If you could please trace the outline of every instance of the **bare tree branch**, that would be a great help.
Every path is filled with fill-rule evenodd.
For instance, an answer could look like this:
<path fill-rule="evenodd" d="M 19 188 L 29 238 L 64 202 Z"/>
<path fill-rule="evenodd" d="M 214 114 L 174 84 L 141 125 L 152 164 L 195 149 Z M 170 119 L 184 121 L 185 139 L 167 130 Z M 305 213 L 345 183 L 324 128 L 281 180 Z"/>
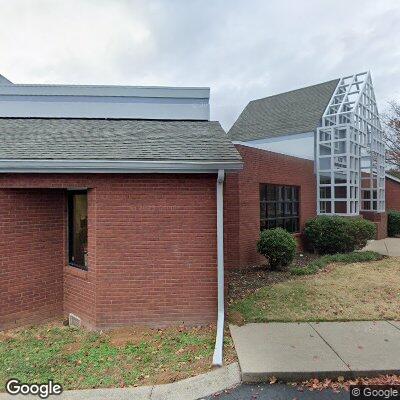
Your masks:
<path fill-rule="evenodd" d="M 386 153 L 386 161 L 394 167 L 394 169 L 400 170 L 400 103 L 393 101 L 389 103 L 389 111 L 381 116 L 381 119 L 383 123 L 384 133 L 384 138 L 387 150 Z"/>

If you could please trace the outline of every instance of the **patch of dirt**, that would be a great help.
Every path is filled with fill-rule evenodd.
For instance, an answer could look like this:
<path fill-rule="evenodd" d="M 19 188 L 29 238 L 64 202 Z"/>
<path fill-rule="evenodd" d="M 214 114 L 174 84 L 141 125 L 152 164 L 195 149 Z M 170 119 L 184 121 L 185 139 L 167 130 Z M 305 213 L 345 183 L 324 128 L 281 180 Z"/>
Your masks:
<path fill-rule="evenodd" d="M 144 379 L 141 383 L 143 385 L 159 384 L 163 384 L 175 382 L 179 380 L 185 379 L 185 378 L 196 375 L 196 373 L 192 373 L 188 374 L 187 372 L 181 371 L 165 370 L 161 372 L 160 372 L 154 377 L 149 377 Z M 204 369 L 199 372 L 199 373 L 203 373 Z"/>
<path fill-rule="evenodd" d="M 51 321 L 44 324 L 26 325 L 19 327 L 11 328 L 1 331 L 0 332 L 0 341 L 5 340 L 17 339 L 20 338 L 21 334 L 25 332 L 27 329 L 31 329 L 35 330 L 39 333 L 36 338 L 38 340 L 42 340 L 46 339 L 46 331 L 49 331 L 54 328 L 63 328 L 62 319 L 55 319 Z M 45 325 L 46 329 L 44 331 L 43 328 Z"/>
<path fill-rule="evenodd" d="M 168 369 L 164 369 L 151 376 L 143 377 L 145 378 L 141 381 L 141 385 L 162 384 L 170 383 L 174 382 L 194 376 L 205 373 L 213 369 L 212 365 L 212 361 L 210 357 L 206 357 L 198 360 L 190 360 L 190 366 L 182 366 L 180 370 Z"/>
<path fill-rule="evenodd" d="M 230 323 L 237 326 L 241 326 L 245 324 L 245 320 L 243 316 L 240 312 L 236 311 L 234 311 L 229 314 L 229 323 Z"/>
<path fill-rule="evenodd" d="M 227 272 L 228 282 L 228 301 L 229 303 L 243 298 L 250 294 L 254 293 L 256 290 L 268 285 L 288 280 L 291 277 L 289 271 L 270 271 L 266 265 L 257 265 L 249 267 L 237 269 L 233 269 Z"/>
<path fill-rule="evenodd" d="M 80 350 L 81 346 L 81 343 L 79 342 L 73 342 L 75 343 L 70 343 L 64 346 L 63 351 L 64 354 L 69 355 L 70 355 Z"/>
<path fill-rule="evenodd" d="M 124 327 L 122 328 L 115 329 L 107 333 L 109 334 L 110 340 L 110 345 L 117 347 L 125 347 L 129 343 L 134 345 L 138 345 L 142 342 L 147 340 L 153 336 L 154 332 L 150 328 L 144 327 Z"/>
<path fill-rule="evenodd" d="M 13 335 L 8 333 L 2 332 L 0 332 L 0 342 L 7 341 L 13 339 Z"/>
<path fill-rule="evenodd" d="M 305 267 L 311 263 L 313 261 L 321 257 L 320 255 L 313 253 L 304 252 L 302 253 L 297 253 L 292 263 L 293 268 L 294 267 Z"/>
<path fill-rule="evenodd" d="M 228 302 L 230 303 L 241 299 L 263 287 L 277 283 L 289 280 L 293 278 L 288 269 L 288 268 L 281 270 L 270 270 L 268 264 L 258 265 L 245 268 L 237 269 L 233 269 L 227 272 L 229 285 L 228 288 Z M 319 257 L 317 254 L 305 253 L 297 253 L 291 265 L 291 266 L 304 267 Z M 240 324 L 240 314 L 238 313 L 237 317 Z"/>

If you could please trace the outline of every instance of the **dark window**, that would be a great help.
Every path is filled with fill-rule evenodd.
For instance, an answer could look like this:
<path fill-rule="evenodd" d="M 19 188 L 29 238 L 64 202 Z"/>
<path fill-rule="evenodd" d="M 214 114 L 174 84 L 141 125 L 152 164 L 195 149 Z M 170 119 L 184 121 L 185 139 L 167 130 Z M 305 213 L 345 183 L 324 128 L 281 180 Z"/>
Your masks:
<path fill-rule="evenodd" d="M 69 264 L 82 269 L 87 270 L 87 236 L 88 238 L 87 229 L 88 224 L 87 203 L 87 191 L 68 191 L 68 242 Z"/>
<path fill-rule="evenodd" d="M 268 184 L 260 184 L 260 228 L 261 230 L 279 227 L 283 228 L 290 232 L 299 232 L 299 187 L 293 186 L 274 185 Z"/>

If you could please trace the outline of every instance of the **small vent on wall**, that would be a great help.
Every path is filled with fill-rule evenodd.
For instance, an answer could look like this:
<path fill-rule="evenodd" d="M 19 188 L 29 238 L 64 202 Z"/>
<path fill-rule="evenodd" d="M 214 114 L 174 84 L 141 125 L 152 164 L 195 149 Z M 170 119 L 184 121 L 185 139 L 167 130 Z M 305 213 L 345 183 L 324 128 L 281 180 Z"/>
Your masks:
<path fill-rule="evenodd" d="M 77 316 L 71 313 L 69 315 L 69 326 L 76 327 L 81 327 L 81 319 Z"/>

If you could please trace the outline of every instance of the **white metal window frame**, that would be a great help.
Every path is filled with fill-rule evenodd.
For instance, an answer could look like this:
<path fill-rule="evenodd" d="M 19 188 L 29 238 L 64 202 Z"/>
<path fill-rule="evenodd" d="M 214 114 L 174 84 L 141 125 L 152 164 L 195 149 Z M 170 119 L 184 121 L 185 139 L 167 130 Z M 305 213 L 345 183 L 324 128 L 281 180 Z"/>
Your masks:
<path fill-rule="evenodd" d="M 385 147 L 383 141 L 383 133 L 380 123 L 370 72 L 361 73 L 341 78 L 329 103 L 323 115 L 321 126 L 317 128 L 316 142 L 317 202 L 317 214 L 327 214 L 356 216 L 362 211 L 385 212 Z M 341 180 L 336 180 L 339 175 L 343 176 Z"/>

